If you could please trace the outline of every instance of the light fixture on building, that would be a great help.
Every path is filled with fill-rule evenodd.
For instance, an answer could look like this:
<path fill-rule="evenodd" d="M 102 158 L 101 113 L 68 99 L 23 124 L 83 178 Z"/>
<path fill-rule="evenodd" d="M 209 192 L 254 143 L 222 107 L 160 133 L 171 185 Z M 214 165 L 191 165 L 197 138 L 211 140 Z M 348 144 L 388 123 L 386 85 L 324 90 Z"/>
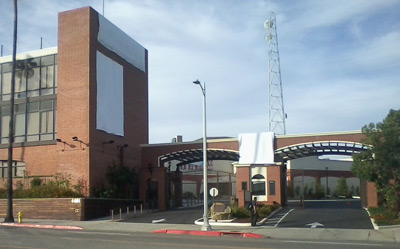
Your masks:
<path fill-rule="evenodd" d="M 104 142 L 102 143 L 103 151 L 104 153 L 104 145 L 109 144 L 113 144 L 114 142 L 114 140 L 110 140 L 106 142 Z"/>
<path fill-rule="evenodd" d="M 106 142 L 103 142 L 103 146 L 105 144 L 113 144 L 114 142 L 114 140 L 110 140 Z"/>
<path fill-rule="evenodd" d="M 82 148 L 82 144 L 86 145 L 87 148 L 88 146 L 88 144 L 79 139 L 77 136 L 73 136 L 72 139 L 72 140 L 80 143 L 80 148 L 81 146 L 82 150 L 84 150 L 84 148 Z"/>
<path fill-rule="evenodd" d="M 64 151 L 65 151 L 65 146 L 67 143 L 61 139 L 59 138 L 57 138 L 56 141 L 60 143 L 63 143 L 64 145 L 63 149 L 61 150 Z"/>
<path fill-rule="evenodd" d="M 125 145 L 119 145 L 116 147 L 120 149 L 128 147 L 128 144 L 123 144 Z"/>
<path fill-rule="evenodd" d="M 59 138 L 57 138 L 56 141 L 59 142 L 60 142 L 65 144 L 66 142 Z"/>

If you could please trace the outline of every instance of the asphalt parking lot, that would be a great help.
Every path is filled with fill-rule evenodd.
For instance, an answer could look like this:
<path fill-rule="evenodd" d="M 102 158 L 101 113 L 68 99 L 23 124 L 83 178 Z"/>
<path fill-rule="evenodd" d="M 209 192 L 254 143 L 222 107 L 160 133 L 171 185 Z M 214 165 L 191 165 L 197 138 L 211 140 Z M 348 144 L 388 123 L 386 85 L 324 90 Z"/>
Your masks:
<path fill-rule="evenodd" d="M 305 201 L 303 208 L 297 203 L 289 203 L 289 205 L 266 222 L 264 226 L 303 228 L 330 228 L 353 229 L 374 229 L 367 212 L 361 206 L 360 200 L 323 200 L 321 201 Z M 195 220 L 202 218 L 203 212 L 203 206 L 159 212 L 153 212 L 123 220 L 123 222 L 142 223 L 155 223 L 178 224 L 194 224 Z"/>
<path fill-rule="evenodd" d="M 299 206 L 294 206 L 292 211 L 285 216 L 276 227 L 294 227 L 299 228 L 303 227 L 314 228 L 330 228 L 353 229 L 373 229 L 373 226 L 366 210 L 364 210 L 361 206 L 360 200 L 325 200 L 321 201 L 305 201 L 303 209 Z"/>

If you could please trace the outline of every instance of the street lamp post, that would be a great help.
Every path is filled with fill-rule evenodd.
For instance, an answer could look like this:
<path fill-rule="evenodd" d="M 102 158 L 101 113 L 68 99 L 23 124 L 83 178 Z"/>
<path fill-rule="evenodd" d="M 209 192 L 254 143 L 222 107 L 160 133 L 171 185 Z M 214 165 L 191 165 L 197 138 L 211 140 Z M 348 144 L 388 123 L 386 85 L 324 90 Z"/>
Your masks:
<path fill-rule="evenodd" d="M 204 231 L 208 231 L 212 230 L 208 220 L 208 193 L 207 168 L 208 164 L 207 155 L 207 144 L 206 123 L 206 92 L 205 83 L 201 84 L 199 80 L 197 80 L 192 83 L 199 85 L 202 91 L 203 97 L 203 199 L 203 209 L 204 207 L 203 216 L 203 224 L 201 230 Z"/>

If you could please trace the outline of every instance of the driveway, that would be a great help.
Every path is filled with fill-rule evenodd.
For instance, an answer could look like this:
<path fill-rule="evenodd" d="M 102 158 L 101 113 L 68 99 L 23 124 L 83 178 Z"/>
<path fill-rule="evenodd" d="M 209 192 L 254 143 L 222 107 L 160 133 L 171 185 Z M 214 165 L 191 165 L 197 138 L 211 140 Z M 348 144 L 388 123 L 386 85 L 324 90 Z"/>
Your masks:
<path fill-rule="evenodd" d="M 373 229 L 373 226 L 367 212 L 362 208 L 359 200 L 325 200 L 323 201 L 305 201 L 304 209 L 299 206 L 293 207 L 293 210 L 289 213 L 279 222 L 278 227 L 317 228 L 330 228 L 353 229 Z"/>

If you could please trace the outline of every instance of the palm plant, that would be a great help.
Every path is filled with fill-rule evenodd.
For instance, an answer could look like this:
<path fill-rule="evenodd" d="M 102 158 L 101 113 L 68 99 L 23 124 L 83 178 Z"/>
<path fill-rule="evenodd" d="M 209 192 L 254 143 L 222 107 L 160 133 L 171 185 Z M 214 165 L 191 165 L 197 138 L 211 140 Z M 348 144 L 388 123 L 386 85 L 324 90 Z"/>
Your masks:
<path fill-rule="evenodd" d="M 35 59 L 33 58 L 29 58 L 26 60 L 22 60 L 16 61 L 15 67 L 19 70 L 16 73 L 16 77 L 20 79 L 19 82 L 19 89 L 23 88 L 22 87 L 23 81 L 24 78 L 25 80 L 30 78 L 34 75 L 34 71 L 33 68 L 36 67 L 37 67 L 37 63 L 33 61 Z"/>

